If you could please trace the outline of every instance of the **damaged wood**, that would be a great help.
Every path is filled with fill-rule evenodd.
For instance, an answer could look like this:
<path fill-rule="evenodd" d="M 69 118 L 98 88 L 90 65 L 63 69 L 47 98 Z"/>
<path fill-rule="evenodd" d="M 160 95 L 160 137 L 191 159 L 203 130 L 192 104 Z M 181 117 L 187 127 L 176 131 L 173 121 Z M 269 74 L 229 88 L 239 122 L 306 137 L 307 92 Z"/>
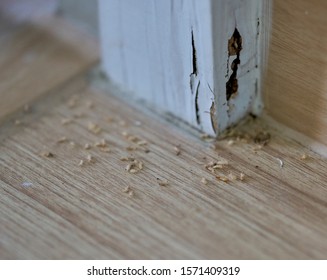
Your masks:
<path fill-rule="evenodd" d="M 195 107 L 195 111 L 196 121 L 197 125 L 200 125 L 201 121 L 200 120 L 200 112 L 198 98 L 199 98 L 199 94 L 200 80 L 196 79 L 197 75 L 198 75 L 197 56 L 195 44 L 194 34 L 192 28 L 191 34 L 192 54 L 192 72 L 190 75 L 190 87 L 192 95 L 194 92 L 194 83 L 198 82 L 197 83 L 197 84 L 195 92 L 195 101 L 194 99 Z"/>
<path fill-rule="evenodd" d="M 232 74 L 226 84 L 226 97 L 227 101 L 234 95 L 238 92 L 238 83 L 237 74 L 238 66 L 240 63 L 240 53 L 242 49 L 242 38 L 237 28 L 236 27 L 232 36 L 228 41 L 228 62 L 231 55 L 232 56 L 236 56 L 231 65 Z"/>
<path fill-rule="evenodd" d="M 215 103 L 216 102 L 212 101 L 212 104 L 210 108 L 210 116 L 212 127 L 215 133 L 217 133 L 218 129 L 218 122 L 216 114 L 216 108 Z"/>
<path fill-rule="evenodd" d="M 234 125 L 255 108 L 255 112 L 259 114 L 259 94 L 255 94 L 255 81 L 260 75 L 260 64 L 258 48 L 257 44 L 260 40 L 258 33 L 262 29 L 261 12 L 262 1 L 257 0 L 241 1 L 243 0 L 225 1 L 205 0 L 201 1 L 163 0 L 154 1 L 152 5 L 148 5 L 148 1 L 142 0 L 137 2 L 130 0 L 121 1 L 117 0 L 106 1 L 100 0 L 99 4 L 101 39 L 103 54 L 103 70 L 109 79 L 108 84 L 112 84 L 114 89 L 119 89 L 119 95 L 138 100 L 153 110 L 177 117 L 175 121 L 185 123 L 211 136 L 220 135 L 227 128 Z M 211 94 L 206 87 L 206 83 L 216 90 Z M 116 28 L 123 22 L 127 25 L 120 30 Z M 144 14 L 153 15 L 156 21 L 148 17 L 144 18 Z M 133 9 L 131 14 L 122 11 Z M 240 88 L 243 94 L 236 95 Z M 260 29 L 257 25 L 258 17 L 260 21 Z M 243 58 L 240 66 L 240 54 Z M 143 71 L 138 71 L 141 64 Z M 122 43 L 117 45 L 117 40 Z M 259 65 L 257 70 L 254 65 Z"/>
<path fill-rule="evenodd" d="M 193 70 L 191 74 L 192 75 L 196 75 L 198 74 L 197 59 L 195 44 L 194 39 L 194 34 L 192 29 L 191 33 L 192 41 L 192 66 Z"/>
<path fill-rule="evenodd" d="M 199 82 L 196 90 L 195 101 L 195 109 L 196 119 L 198 126 L 200 123 L 200 119 L 199 108 L 198 99 L 199 95 L 199 91 L 200 81 Z"/>

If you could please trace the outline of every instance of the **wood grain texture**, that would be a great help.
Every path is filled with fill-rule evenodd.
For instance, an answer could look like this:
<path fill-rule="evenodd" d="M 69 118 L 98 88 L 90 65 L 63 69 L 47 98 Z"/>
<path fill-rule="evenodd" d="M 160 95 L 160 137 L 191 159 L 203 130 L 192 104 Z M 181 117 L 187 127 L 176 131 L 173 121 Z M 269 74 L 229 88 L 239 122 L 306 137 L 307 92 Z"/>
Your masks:
<path fill-rule="evenodd" d="M 296 2 L 276 0 L 273 6 L 273 14 L 271 42 L 268 65 L 268 71 L 266 81 L 265 100 L 265 104 L 267 111 L 274 119 L 316 141 L 326 145 L 327 143 L 327 113 L 326 109 L 327 101 L 327 86 L 326 82 L 327 74 L 327 59 L 325 55 L 327 48 L 327 40 L 326 36 L 327 30 L 327 2 L 318 0 L 310 1 L 301 0 Z"/>
<path fill-rule="evenodd" d="M 0 95 L 1 99 L 0 108 L 0 120 L 10 113 L 20 108 L 42 94 L 63 83 L 73 77 L 85 71 L 89 67 L 97 62 L 98 54 L 97 43 L 77 28 L 71 26 L 61 19 L 47 16 L 46 18 L 39 18 L 14 28 L 11 32 L 7 33 L 0 37 L 0 68 L 3 69 L 0 74 Z"/>
<path fill-rule="evenodd" d="M 228 139 L 220 141 L 212 148 L 213 143 L 203 141 L 197 135 L 189 134 L 158 117 L 130 106 L 113 96 L 90 87 L 82 74 L 73 79 L 66 72 L 65 83 L 53 83 L 48 79 L 44 79 L 43 96 L 39 101 L 32 104 L 28 112 L 21 111 L 7 118 L 0 128 L 0 259 L 7 259 L 167 259 L 198 259 L 202 258 L 249 259 L 291 259 L 325 259 L 327 255 L 327 210 L 326 161 L 299 145 L 272 132 L 272 138 L 268 145 L 256 151 L 257 145 L 236 140 L 232 146 Z M 28 65 L 18 63 L 13 57 L 11 62 L 21 68 L 21 79 L 11 85 L 12 94 L 22 94 L 22 85 L 31 90 L 39 88 L 33 77 L 42 77 L 44 69 L 49 69 L 54 63 L 51 49 L 54 44 L 44 43 L 43 67 L 33 67 L 35 61 Z M 242 171 L 245 175 L 244 182 L 237 179 L 226 183 L 217 179 L 203 166 L 209 161 L 228 160 L 229 166 L 217 171 L 217 175 L 228 176 L 229 171 L 238 176 Z M 125 171 L 127 163 L 120 159 L 131 154 L 144 163 L 143 169 L 135 174 Z M 60 44 L 58 52 L 66 58 L 60 62 L 75 61 L 76 55 L 74 48 L 67 48 L 65 44 Z M 107 153 L 93 145 L 105 138 L 111 151 Z M 144 146 L 134 145 L 125 133 L 149 142 Z M 264 129 L 260 123 L 250 123 L 246 131 L 253 133 Z M 90 121 L 103 129 L 98 135 L 90 131 Z M 25 74 L 29 77 L 28 69 L 34 69 L 32 78 L 27 86 Z M 159 186 L 157 178 L 169 180 L 168 186 Z M 123 191 L 127 186 L 134 192 L 133 197 Z M 45 157 L 40 154 L 45 151 L 53 153 L 54 157 Z M 1 63 L 0 74 L 6 73 L 7 68 Z M 126 150 L 131 145 L 138 147 L 135 152 Z M 87 163 L 87 155 L 92 155 L 94 162 Z M 90 150 L 83 149 L 86 143 L 93 144 Z M 208 186 L 201 183 L 201 178 L 207 178 Z M 303 153 L 309 155 L 306 160 L 299 159 Z M 176 155 L 175 145 L 179 145 L 180 155 Z M 56 142 L 64 136 L 68 139 L 62 143 Z M 31 187 L 24 187 L 23 183 L 32 183 Z M 279 158 L 285 163 L 281 169 Z M 15 120 L 21 121 L 21 125 L 15 125 Z M 84 160 L 84 166 L 79 166 L 80 160 Z M 63 125 L 68 118 L 71 122 Z"/>
<path fill-rule="evenodd" d="M 207 143 L 153 116 L 146 115 L 111 96 L 89 88 L 81 81 L 73 81 L 67 90 L 62 89 L 42 103 L 32 107 L 32 113 L 22 115 L 23 124 L 15 127 L 10 121 L 1 127 L 1 135 L 6 134 L 0 145 L 0 224 L 0 258 L 58 259 L 63 258 L 120 258 L 144 259 L 217 258 L 264 258 L 303 258 L 314 259 L 327 257 L 326 226 L 327 209 L 326 162 L 299 145 L 274 135 L 270 143 L 262 149 L 254 152 L 254 144 L 238 142 L 229 147 L 227 140 L 217 142 L 217 151 L 211 148 L 212 143 Z M 243 171 L 246 177 L 244 181 L 234 180 L 227 183 L 218 180 L 202 165 L 222 158 L 229 161 L 228 167 L 216 173 L 227 176 L 229 171 L 238 176 Z M 135 175 L 124 170 L 127 164 L 119 158 L 131 155 L 144 163 L 144 169 Z M 131 153 L 125 149 L 133 143 L 124 137 L 125 132 L 147 141 L 148 154 L 141 147 Z M 106 153 L 95 147 L 86 151 L 83 147 L 86 142 L 92 144 L 105 138 L 112 152 Z M 63 98 L 73 94 L 79 97 L 75 108 L 69 108 Z M 90 121 L 102 127 L 102 131 L 98 136 L 87 129 Z M 88 154 L 92 155 L 94 163 L 77 166 L 81 159 L 85 160 Z M 52 159 L 40 155 L 41 151 L 50 151 L 55 155 Z M 158 186 L 157 178 L 168 180 L 169 186 Z M 122 191 L 128 186 L 135 193 L 132 197 Z M 63 126 L 61 119 L 73 118 L 73 122 Z M 69 141 L 57 144 L 57 139 L 66 136 Z M 181 154 L 177 156 L 174 150 L 175 145 L 180 145 Z M 300 160 L 301 153 L 308 153 L 309 159 Z M 208 185 L 201 184 L 201 177 L 208 179 Z M 32 182 L 33 186 L 23 187 L 22 182 Z M 284 161 L 284 167 L 280 168 L 279 157 Z M 70 141 L 75 141 L 75 146 L 70 145 Z M 257 129 L 254 123 L 252 130 Z M 75 117 L 82 113 L 83 117 Z"/>

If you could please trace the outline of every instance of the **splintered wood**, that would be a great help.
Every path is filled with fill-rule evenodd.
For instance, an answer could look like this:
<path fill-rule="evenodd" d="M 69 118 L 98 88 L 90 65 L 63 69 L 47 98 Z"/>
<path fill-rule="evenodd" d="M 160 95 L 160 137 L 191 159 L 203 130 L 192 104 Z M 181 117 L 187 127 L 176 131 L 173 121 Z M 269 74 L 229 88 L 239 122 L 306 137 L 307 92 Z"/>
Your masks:
<path fill-rule="evenodd" d="M 214 162 L 215 161 L 211 161 L 203 166 L 209 171 L 213 173 L 216 172 L 214 171 L 218 169 L 222 169 L 227 166 L 229 165 L 228 161 L 221 159 L 223 160 L 219 160 Z"/>
<path fill-rule="evenodd" d="M 64 126 L 65 125 L 69 124 L 73 122 L 73 120 L 68 118 L 64 118 L 66 119 L 62 119 L 61 122 Z"/>
<path fill-rule="evenodd" d="M 179 146 L 175 146 L 174 149 L 176 155 L 179 156 L 181 153 L 180 147 Z"/>
<path fill-rule="evenodd" d="M 91 121 L 88 125 L 88 130 L 93 133 L 95 134 L 99 134 L 100 133 L 102 129 L 101 128 L 99 125 L 92 122 Z"/>
<path fill-rule="evenodd" d="M 143 168 L 143 162 L 140 161 L 135 159 L 134 157 L 124 157 L 120 159 L 123 161 L 128 161 L 130 162 L 126 165 L 125 170 L 129 172 L 130 173 L 134 174 L 142 170 Z"/>
<path fill-rule="evenodd" d="M 259 132 L 259 133 L 255 135 L 254 140 L 255 143 L 259 144 L 264 146 L 264 145 L 268 144 L 268 141 L 269 143 L 271 137 L 269 132 L 265 131 L 263 131 Z"/>
<path fill-rule="evenodd" d="M 258 127 L 253 131 L 244 131 L 234 128 L 227 132 L 223 139 L 218 141 L 205 134 L 201 135 L 201 138 L 206 141 L 210 140 L 211 146 L 218 154 L 216 158 L 213 157 L 204 164 L 204 170 L 210 174 L 214 180 L 209 179 L 212 183 L 210 186 L 217 184 L 223 186 L 220 182 L 231 184 L 244 181 L 246 176 L 242 171 L 237 170 L 229 160 L 219 155 L 219 151 L 221 143 L 226 140 L 227 147 L 231 149 L 237 148 L 240 144 L 245 145 L 252 145 L 252 149 L 255 151 L 261 150 L 264 146 L 267 146 L 271 138 L 270 133 L 264 129 Z M 129 143 L 125 148 L 128 152 L 135 153 L 142 151 L 148 153 L 148 141 L 136 135 L 137 129 L 142 129 L 139 124 L 132 121 L 119 119 L 110 116 L 106 116 L 101 119 L 107 123 L 105 124 L 126 129 L 120 132 L 124 139 L 123 143 Z M 87 142 L 84 144 L 76 144 L 73 140 L 68 141 L 67 136 L 63 136 L 57 140 L 57 143 L 63 143 L 68 142 L 72 146 L 77 148 L 76 151 L 89 150 L 93 147 L 94 153 L 97 150 L 108 153 L 112 151 L 106 139 L 110 134 L 106 128 L 106 132 L 100 134 L 104 137 L 91 142 Z M 136 174 L 144 170 L 144 162 L 131 156 L 120 157 L 120 160 L 126 162 L 124 169 L 131 174 Z M 94 134 L 97 135 L 103 132 L 103 123 L 84 115 L 83 121 L 88 121 L 87 129 Z M 78 155 L 77 165 L 85 168 L 92 163 L 97 163 L 91 153 L 85 156 Z M 95 107 L 94 102 L 88 101 L 83 103 L 78 101 L 78 98 L 74 97 L 69 102 L 71 110 L 79 109 L 82 103 L 90 110 Z M 174 144 L 172 149 L 176 156 L 181 156 L 181 144 Z M 166 186 L 170 184 L 169 180 L 157 178 L 157 184 L 160 186 Z M 204 185 L 208 185 L 208 179 L 195 174 L 191 176 L 199 176 L 199 181 Z M 61 120 L 63 125 L 72 123 L 72 118 L 67 117 Z M 81 112 L 78 113 L 73 111 L 70 115 L 75 116 L 82 116 Z M 53 157 L 53 153 L 43 154 L 46 157 Z M 306 155 L 302 155 L 301 160 L 306 159 Z M 279 159 L 281 168 L 284 163 Z M 110 141 L 110 145 L 116 145 Z M 155 147 L 155 143 L 152 143 L 153 147 Z M 99 158 L 101 162 L 101 155 Z"/>
<path fill-rule="evenodd" d="M 231 172 L 227 175 L 229 176 L 227 176 L 230 181 L 235 181 L 237 179 L 236 175 L 235 175 Z"/>
<path fill-rule="evenodd" d="M 159 186 L 168 186 L 169 184 L 168 180 L 164 179 L 157 178 L 157 183 L 158 181 Z"/>
<path fill-rule="evenodd" d="M 228 160 L 218 155 L 217 159 L 213 159 L 205 164 L 204 165 L 205 170 L 209 172 L 216 180 L 216 182 L 232 183 L 236 181 L 243 181 L 246 175 L 241 171 L 237 177 L 231 170 L 233 169 Z M 148 145 L 148 141 L 126 130 L 131 130 L 132 121 L 121 120 L 108 116 L 103 118 L 107 124 L 123 127 L 127 129 L 120 132 L 124 139 L 125 143 L 130 143 L 124 148 L 129 152 L 134 152 L 143 151 L 147 153 L 149 152 Z M 271 135 L 265 131 L 260 131 L 252 136 L 248 133 L 242 133 L 236 130 L 228 131 L 227 140 L 227 146 L 233 146 L 239 143 L 249 143 L 250 139 L 257 145 L 263 146 L 268 144 Z M 131 174 L 136 174 L 143 170 L 144 163 L 133 156 L 120 157 L 120 160 L 126 162 L 124 170 Z M 78 144 L 78 150 L 81 146 L 85 150 L 90 150 L 92 147 L 96 148 L 102 152 L 110 152 L 111 150 L 106 139 L 102 138 L 95 141 L 91 144 L 87 142 L 83 145 Z M 87 129 L 91 132 L 96 135 L 103 131 L 101 124 L 89 118 Z M 78 166 L 83 167 L 95 162 L 94 157 L 89 154 L 78 161 Z M 204 133 L 201 138 L 206 141 L 210 140 L 213 146 L 214 150 L 218 150 L 219 142 Z M 71 109 L 75 109 L 83 103 L 78 101 L 78 97 L 72 97 L 68 103 Z M 181 144 L 175 144 L 172 148 L 176 156 L 181 156 Z M 159 186 L 166 186 L 170 184 L 167 179 L 163 179 L 157 178 L 157 182 Z M 89 110 L 90 109 L 94 108 L 94 102 L 89 101 L 84 102 Z M 72 122 L 72 118 L 67 117 L 67 118 L 62 119 L 62 124 L 67 124 Z M 63 143 L 68 141 L 68 137 L 64 136 L 57 141 L 57 143 Z M 204 185 L 208 185 L 208 180 L 204 177 L 200 177 L 199 180 Z M 81 116 L 82 113 L 71 112 L 73 116 Z M 76 146 L 75 141 L 69 141 L 70 145 Z M 134 122 L 134 128 L 140 126 L 140 124 Z"/>
<path fill-rule="evenodd" d="M 105 139 L 101 139 L 100 141 L 95 143 L 94 146 L 99 148 L 101 151 L 106 152 L 110 152 L 110 148 L 109 148 L 107 143 Z"/>
<path fill-rule="evenodd" d="M 62 143 L 67 142 L 67 137 L 64 136 L 60 138 L 57 140 L 57 143 Z"/>
<path fill-rule="evenodd" d="M 217 179 L 224 182 L 228 182 L 228 178 L 224 176 L 216 176 Z"/>
<path fill-rule="evenodd" d="M 271 139 L 271 134 L 263 127 L 259 123 L 255 116 L 250 116 L 245 118 L 241 124 L 237 126 L 226 131 L 220 139 L 227 139 L 227 146 L 233 146 L 238 143 L 249 144 L 253 143 L 257 145 L 255 145 L 254 149 L 260 149 L 264 146 L 268 144 Z M 252 131 L 247 130 L 243 128 L 248 127 L 249 124 L 255 126 Z"/>
<path fill-rule="evenodd" d="M 243 181 L 245 177 L 245 174 L 241 172 L 240 176 L 236 176 L 231 170 L 228 170 L 231 167 L 229 163 L 226 159 L 220 159 L 216 161 L 211 161 L 204 165 L 205 170 L 209 171 L 218 181 L 226 182 L 224 183 L 230 182 L 232 183 L 238 180 Z M 200 183 L 207 184 L 207 180 L 204 178 L 202 178 Z M 227 174 L 226 173 L 227 170 Z"/>
<path fill-rule="evenodd" d="M 94 157 L 92 155 L 88 154 L 85 158 L 86 159 L 81 159 L 78 164 L 78 166 L 83 166 L 87 164 L 90 164 L 95 162 Z"/>
<path fill-rule="evenodd" d="M 45 157 L 50 158 L 54 157 L 54 154 L 51 152 L 47 151 L 43 151 L 42 153 L 41 151 L 41 155 Z"/>
<path fill-rule="evenodd" d="M 87 150 L 91 149 L 91 145 L 88 143 L 87 143 L 84 145 L 84 149 Z"/>
<path fill-rule="evenodd" d="M 203 177 L 201 179 L 201 183 L 205 185 L 209 184 L 208 183 L 207 179 Z"/>
<path fill-rule="evenodd" d="M 89 163 L 94 162 L 94 160 L 93 155 L 92 157 L 89 153 L 86 158 Z"/>
<path fill-rule="evenodd" d="M 126 193 L 131 197 L 135 196 L 134 195 L 134 192 L 129 186 L 125 188 L 121 191 L 124 193 Z"/>
<path fill-rule="evenodd" d="M 80 97 L 78 95 L 74 95 L 68 100 L 67 105 L 69 108 L 73 108 L 76 107 L 77 104 Z"/>
<path fill-rule="evenodd" d="M 100 97 L 96 95 L 86 98 L 94 103 L 82 119 L 75 118 L 71 124 L 61 125 L 62 118 L 72 119 L 75 113 L 86 109 L 85 97 L 76 98 L 73 109 L 64 104 L 31 127 L 37 131 L 21 130 L 11 122 L 12 129 L 19 130 L 19 134 L 14 133 L 0 148 L 2 154 L 11 153 L 0 159 L 13 168 L 7 168 L 1 173 L 5 180 L 11 183 L 6 189 L 13 194 L 17 185 L 18 198 L 25 191 L 24 199 L 34 199 L 57 213 L 60 220 L 52 227 L 62 231 L 62 221 L 66 220 L 75 227 L 82 225 L 82 232 L 89 232 L 90 240 L 99 234 L 93 231 L 100 221 L 104 228 L 95 256 L 103 249 L 103 242 L 108 242 L 108 251 L 112 252 L 111 240 L 119 237 L 122 245 L 126 238 L 131 245 L 123 255 L 124 246 L 118 248 L 119 256 L 138 257 L 148 245 L 148 239 L 155 247 L 158 240 L 150 234 L 153 229 L 155 236 L 164 236 L 172 242 L 182 234 L 178 242 L 185 244 L 183 250 L 190 253 L 171 256 L 190 257 L 221 256 L 217 249 L 210 245 L 220 239 L 229 241 L 228 247 L 221 243 L 226 250 L 237 241 L 242 250 L 249 250 L 248 242 L 253 241 L 253 257 L 259 252 L 267 258 L 266 251 L 275 250 L 276 240 L 287 247 L 281 257 L 288 256 L 290 245 L 304 226 L 299 224 L 291 237 L 278 234 L 279 230 L 271 226 L 277 223 L 276 218 L 285 214 L 283 231 L 290 231 L 289 224 L 296 227 L 297 213 L 304 203 L 307 210 L 300 217 L 309 211 L 306 228 L 309 233 L 298 240 L 302 245 L 310 238 L 310 247 L 317 236 L 311 237 L 311 229 L 323 225 L 324 216 L 311 218 L 322 209 L 317 195 L 317 203 L 303 195 L 306 191 L 311 198 L 315 193 L 306 186 L 301 188 L 301 199 L 299 200 L 298 186 L 304 181 L 301 172 L 313 183 L 320 196 L 324 196 L 323 189 L 318 184 L 324 185 L 324 172 L 317 173 L 318 179 L 311 175 L 305 165 L 313 165 L 316 160 L 311 153 L 303 148 L 289 151 L 287 144 L 266 128 L 254 126 L 243 130 L 234 128 L 226 138 L 219 140 L 208 138 L 203 141 L 170 126 L 158 124 L 149 119 L 134 118 L 135 110 L 131 110 L 122 117 L 119 106 L 113 106 L 111 102 L 117 102 L 114 97 Z M 194 251 L 189 245 L 195 236 L 201 236 L 205 230 L 205 238 L 197 240 Z M 61 239 L 59 244 L 46 238 L 53 249 L 66 243 Z M 245 235 L 246 239 L 235 240 L 235 232 Z M 23 207 L 19 206 L 23 218 L 30 213 Z M 75 250 L 87 242 L 83 240 L 74 245 Z M 22 187 L 23 182 L 33 182 L 33 187 Z M 29 160 L 21 160 L 23 147 Z M 73 231 L 71 244 L 75 244 L 77 234 Z M 121 228 L 122 234 L 116 232 L 113 223 Z M 133 119 L 140 119 L 142 126 L 137 126 Z M 324 242 L 318 242 L 315 253 Z M 32 225 L 27 223 L 32 230 L 40 230 Z M 274 241 L 269 241 L 265 236 L 274 237 Z M 136 253 L 128 255 L 132 247 Z M 294 178 L 295 183 L 288 178 L 289 174 Z M 42 157 L 38 155 L 41 150 L 45 151 Z M 279 159 L 285 164 L 281 169 Z M 0 211 L 11 215 L 12 211 Z M 168 256 L 175 245 L 169 248 Z M 29 220 L 37 221 L 32 215 Z M 147 226 L 138 230 L 143 223 Z M 145 257 L 154 255 L 146 252 Z M 295 220 L 288 220 L 292 214 Z M 267 242 L 273 242 L 268 249 Z M 248 226 L 239 223 L 243 220 Z M 38 252 L 43 250 L 36 245 Z M 327 166 L 320 160 L 321 166 Z M 47 222 L 54 222 L 52 217 Z M 294 166 L 301 169 L 300 173 Z M 280 141 L 279 147 L 275 141 Z M 279 226 L 284 222 L 278 221 Z M 25 252 L 24 256 L 31 256 Z"/>

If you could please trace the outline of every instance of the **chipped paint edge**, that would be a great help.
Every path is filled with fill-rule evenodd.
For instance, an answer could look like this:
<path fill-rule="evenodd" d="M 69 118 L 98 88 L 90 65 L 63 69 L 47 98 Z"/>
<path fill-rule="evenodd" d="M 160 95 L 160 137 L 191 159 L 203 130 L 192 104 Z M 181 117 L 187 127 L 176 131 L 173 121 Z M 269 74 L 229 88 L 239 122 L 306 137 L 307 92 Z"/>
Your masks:
<path fill-rule="evenodd" d="M 242 0 L 222 1 L 207 0 L 201 1 L 193 0 L 189 2 L 157 0 L 142 0 L 138 5 L 146 5 L 150 14 L 160 10 L 164 13 L 169 13 L 171 27 L 165 27 L 165 20 L 160 20 L 157 27 L 146 26 L 154 23 L 149 20 L 125 23 L 124 19 L 125 29 L 108 32 L 107 26 L 117 26 L 119 18 L 110 16 L 109 11 L 114 9 L 116 13 L 123 13 L 132 2 L 114 0 L 110 1 L 100 0 L 99 5 L 101 42 L 103 57 L 102 66 L 106 74 L 122 91 L 127 92 L 135 99 L 151 104 L 159 110 L 172 115 L 194 127 L 212 136 L 219 135 L 227 128 L 236 124 L 249 113 L 260 114 L 262 110 L 261 85 L 264 64 L 262 43 L 266 35 L 266 10 L 267 3 L 257 0 L 241 1 Z M 228 52 L 228 41 L 231 37 L 236 27 L 240 32 L 244 45 L 240 57 L 240 63 L 237 76 L 239 85 L 239 91 L 235 98 L 227 102 L 226 97 L 226 83 L 230 77 L 227 68 L 231 67 L 233 59 L 229 59 Z M 149 37 L 144 39 L 161 42 L 165 46 L 145 44 L 141 47 L 148 48 L 148 52 L 133 52 L 127 47 L 131 45 L 130 32 L 139 31 L 138 24 L 150 29 L 146 32 L 141 27 L 140 32 Z M 179 55 L 180 64 L 169 57 L 176 55 L 170 45 L 174 45 Z M 142 76 L 136 69 L 140 61 L 144 62 Z M 164 73 L 153 77 L 153 72 Z M 134 29 L 130 30 L 126 27 L 133 24 Z M 176 32 L 171 37 L 169 32 Z M 163 29 L 162 34 L 156 31 Z M 155 48 L 159 53 L 153 52 Z M 175 79 L 179 75 L 181 79 Z M 139 13 L 144 11 L 140 9 Z"/>

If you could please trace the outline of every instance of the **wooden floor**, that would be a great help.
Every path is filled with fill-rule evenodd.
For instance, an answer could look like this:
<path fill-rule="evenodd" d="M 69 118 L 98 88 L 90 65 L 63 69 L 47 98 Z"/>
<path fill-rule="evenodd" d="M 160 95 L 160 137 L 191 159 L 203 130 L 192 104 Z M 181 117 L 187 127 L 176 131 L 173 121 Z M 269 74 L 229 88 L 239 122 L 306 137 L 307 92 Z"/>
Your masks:
<path fill-rule="evenodd" d="M 49 91 L 64 82 L 71 77 L 75 76 L 83 72 L 97 61 L 98 57 L 98 53 L 97 44 L 84 33 L 59 19 L 46 17 L 36 21 L 9 28 L 10 32 L 6 32 L 0 33 L 0 66 L 1 70 L 0 75 L 0 89 L 2 101 L 0 104 L 0 120 L 11 112 L 30 102 L 35 98 Z"/>
<path fill-rule="evenodd" d="M 47 92 L 43 97 L 7 116 L 0 129 L 0 259 L 7 259 L 158 259 L 222 259 L 327 259 L 327 161 L 298 144 L 270 131 L 271 137 L 266 145 L 262 145 L 268 135 L 263 133 L 269 130 L 259 121 L 252 121 L 243 128 L 249 135 L 241 134 L 215 143 L 196 134 L 187 132 L 154 115 L 138 110 L 113 96 L 89 85 L 84 73 L 86 64 L 74 59 L 77 68 L 62 67 L 60 82 L 50 84 L 49 80 L 45 80 L 38 95 Z M 24 74 L 33 75 L 25 69 L 35 69 L 33 76 L 43 79 L 46 67 L 33 68 L 33 64 L 17 64 L 22 67 L 21 78 L 9 84 L 11 92 L 21 92 L 22 87 L 39 90 L 33 79 L 24 79 Z M 46 50 L 39 63 L 60 69 L 59 64 L 75 55 L 71 48 L 67 49 L 67 44 L 58 43 L 57 48 L 61 48 L 55 61 Z M 13 57 L 14 48 L 0 49 L 0 56 Z M 97 56 L 93 53 L 88 57 L 84 57 L 88 63 L 96 62 Z M 2 64 L 0 72 L 3 76 L 7 66 Z M 55 40 L 50 36 L 43 35 L 42 40 Z M 45 44 L 45 48 L 50 48 L 53 44 Z"/>

